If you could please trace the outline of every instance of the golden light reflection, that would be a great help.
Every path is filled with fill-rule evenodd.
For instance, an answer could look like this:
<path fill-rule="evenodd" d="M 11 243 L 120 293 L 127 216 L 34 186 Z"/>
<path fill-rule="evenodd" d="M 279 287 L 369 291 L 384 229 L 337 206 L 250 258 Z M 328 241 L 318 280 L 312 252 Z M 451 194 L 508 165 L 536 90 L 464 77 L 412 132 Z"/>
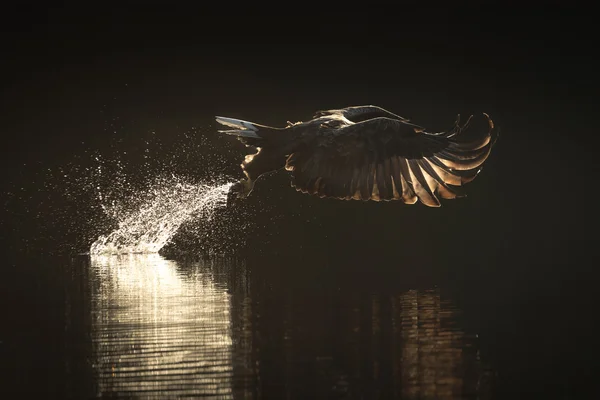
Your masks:
<path fill-rule="evenodd" d="M 166 260 L 157 254 L 139 255 L 132 254 L 119 256 L 94 256 L 91 260 L 93 281 L 91 286 L 92 312 L 91 332 L 93 347 L 92 363 L 97 376 L 97 396 L 124 396 L 169 398 L 182 396 L 232 398 L 232 341 L 230 319 L 230 301 L 225 285 L 217 285 L 212 272 L 198 264 L 181 272 L 175 262 Z"/>
<path fill-rule="evenodd" d="M 302 304 L 311 303 L 310 312 L 291 316 L 292 333 L 280 333 L 291 337 L 292 347 L 304 349 L 302 353 L 297 352 L 284 360 L 282 364 L 289 365 L 295 376 L 302 373 L 297 365 L 315 364 L 315 373 L 300 382 L 294 382 L 286 387 L 285 397 L 293 396 L 299 391 L 306 390 L 306 399 L 312 396 L 311 391 L 325 392 L 340 398 L 386 398 L 451 400 L 469 398 L 486 399 L 492 395 L 492 370 L 480 360 L 477 335 L 468 331 L 461 325 L 461 310 L 441 296 L 438 290 L 427 290 L 411 290 L 397 294 L 384 294 L 370 295 L 358 293 L 340 293 L 340 299 L 330 303 L 333 308 L 317 307 L 324 299 L 307 300 L 302 297 Z"/>
<path fill-rule="evenodd" d="M 476 392 L 478 379 L 477 374 L 468 374 L 468 371 L 475 371 L 471 364 L 479 360 L 475 349 L 469 354 L 469 338 L 463 330 L 456 326 L 455 321 L 459 311 L 449 303 L 443 302 L 436 291 L 418 291 L 412 290 L 399 296 L 396 306 L 401 309 L 399 330 L 400 330 L 402 352 L 400 378 L 403 398 L 455 399 Z"/>

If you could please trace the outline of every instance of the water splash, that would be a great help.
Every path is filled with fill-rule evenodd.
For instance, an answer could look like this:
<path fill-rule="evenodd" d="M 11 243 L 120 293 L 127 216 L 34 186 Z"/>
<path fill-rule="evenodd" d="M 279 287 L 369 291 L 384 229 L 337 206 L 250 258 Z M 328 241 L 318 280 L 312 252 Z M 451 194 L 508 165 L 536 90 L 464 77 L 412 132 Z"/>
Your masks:
<path fill-rule="evenodd" d="M 166 243 L 162 251 L 183 252 L 229 251 L 243 244 L 244 221 L 240 216 L 243 210 L 218 207 L 225 199 L 216 194 L 226 192 L 228 186 L 219 187 L 235 180 L 240 173 L 238 165 L 233 162 L 241 157 L 239 148 L 231 147 L 231 138 L 217 133 L 210 123 L 196 125 L 197 121 L 189 125 L 162 119 L 143 118 L 143 123 L 137 118 L 108 115 L 106 128 L 90 135 L 90 140 L 72 145 L 73 153 L 56 159 L 52 157 L 25 164 L 8 176 L 6 184 L 0 191 L 0 240 L 9 248 L 19 252 L 55 254 L 108 253 L 139 253 L 156 252 Z"/>
<path fill-rule="evenodd" d="M 227 194 L 233 183 L 217 184 L 193 184 L 175 176 L 169 179 L 161 179 L 144 193 L 138 194 L 141 199 L 139 206 L 129 210 L 119 210 L 118 204 L 106 209 L 107 213 L 118 219 L 118 228 L 108 235 L 99 237 L 90 247 L 90 255 L 114 254 L 156 253 L 167 244 L 181 226 L 185 223 L 198 218 L 209 222 L 217 209 L 226 206 Z"/>

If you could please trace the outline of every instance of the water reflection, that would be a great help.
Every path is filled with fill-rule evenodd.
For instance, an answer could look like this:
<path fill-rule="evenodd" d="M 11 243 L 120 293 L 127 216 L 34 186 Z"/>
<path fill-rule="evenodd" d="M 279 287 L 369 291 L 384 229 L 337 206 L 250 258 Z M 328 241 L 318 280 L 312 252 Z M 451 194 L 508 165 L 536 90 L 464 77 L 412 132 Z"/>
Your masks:
<path fill-rule="evenodd" d="M 316 399 L 322 398 L 483 399 L 491 396 L 491 374 L 479 357 L 477 335 L 464 329 L 460 310 L 436 290 L 403 290 L 381 293 L 358 290 L 352 286 L 292 282 L 286 279 L 278 280 L 267 270 L 222 260 L 188 263 L 169 261 L 157 255 L 129 255 L 125 256 L 97 256 L 92 259 L 87 281 L 91 321 L 86 336 L 91 338 L 91 347 L 87 352 L 93 368 L 92 386 L 96 388 L 95 395 L 105 397 L 204 397 L 254 399 L 261 398 Z"/>
<path fill-rule="evenodd" d="M 175 263 L 154 255 L 96 256 L 91 259 L 92 274 L 91 313 L 92 362 L 97 382 L 97 396 L 116 395 L 169 396 L 192 395 L 196 396 L 217 395 L 221 398 L 231 397 L 232 349 L 229 296 L 225 285 L 218 285 L 211 272 L 198 268 L 189 267 L 183 275 Z"/>
<path fill-rule="evenodd" d="M 399 332 L 402 343 L 401 357 L 399 361 L 401 392 L 404 398 L 419 399 L 425 398 L 438 399 L 449 399 L 471 397 L 481 398 L 490 387 L 486 387 L 486 372 L 480 362 L 474 335 L 468 336 L 456 323 L 459 312 L 449 301 L 442 301 L 437 291 L 410 291 L 398 297 L 394 306 L 399 308 Z"/>
<path fill-rule="evenodd" d="M 335 398 L 470 399 L 485 399 L 491 396 L 491 370 L 480 360 L 477 335 L 461 328 L 461 311 L 441 295 L 439 290 L 411 290 L 396 294 L 372 294 L 340 289 L 291 288 L 263 282 L 252 275 L 249 280 L 251 291 L 240 296 L 234 291 L 232 302 L 236 360 L 236 394 L 241 398 L 285 398 L 292 399 Z M 242 377 L 245 383 L 243 391 L 239 384 Z"/>

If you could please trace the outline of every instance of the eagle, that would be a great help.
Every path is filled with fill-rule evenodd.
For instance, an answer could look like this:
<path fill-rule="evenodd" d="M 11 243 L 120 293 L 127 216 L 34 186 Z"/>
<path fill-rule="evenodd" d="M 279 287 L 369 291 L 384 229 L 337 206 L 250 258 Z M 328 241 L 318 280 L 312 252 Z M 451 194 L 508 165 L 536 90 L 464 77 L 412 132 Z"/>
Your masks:
<path fill-rule="evenodd" d="M 241 165 L 245 178 L 232 186 L 230 193 L 235 198 L 246 198 L 251 192 L 257 179 L 263 174 L 284 168 L 291 173 L 291 184 L 297 191 L 325 198 L 368 201 L 389 201 L 398 200 L 406 204 L 414 204 L 418 201 L 427 206 L 440 207 L 440 199 L 453 199 L 466 196 L 462 187 L 477 176 L 489 155 L 497 137 L 497 131 L 489 114 L 483 113 L 485 128 L 479 133 L 466 132 L 474 116 L 471 116 L 461 125 L 459 114 L 450 130 L 436 133 L 431 132 L 407 119 L 374 105 L 366 105 L 319 111 L 307 122 L 287 122 L 287 126 L 280 128 L 258 124 L 238 119 L 216 116 L 216 122 L 230 129 L 218 131 L 224 134 L 235 135 L 245 146 L 257 148 L 255 153 L 247 155 Z"/>

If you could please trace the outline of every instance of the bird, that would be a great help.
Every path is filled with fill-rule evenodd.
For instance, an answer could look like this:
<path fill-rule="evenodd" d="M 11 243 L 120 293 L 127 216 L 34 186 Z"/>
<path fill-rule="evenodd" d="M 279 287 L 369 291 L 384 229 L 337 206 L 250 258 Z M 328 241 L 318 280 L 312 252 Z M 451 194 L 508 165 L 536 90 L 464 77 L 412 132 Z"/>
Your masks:
<path fill-rule="evenodd" d="M 256 153 L 246 155 L 241 165 L 245 178 L 233 185 L 230 192 L 235 199 L 244 199 L 252 193 L 256 180 L 264 174 L 285 168 L 291 175 L 291 185 L 300 192 L 325 198 L 367 201 L 398 201 L 408 204 L 421 203 L 430 207 L 441 207 L 441 200 L 455 199 L 466 196 L 463 186 L 477 177 L 498 137 L 498 131 L 488 113 L 482 113 L 486 128 L 480 133 L 467 132 L 474 115 L 461 124 L 459 113 L 451 129 L 440 132 L 431 132 L 407 119 L 374 104 L 317 111 L 309 121 L 287 122 L 286 127 L 272 127 L 234 118 L 215 116 L 216 122 L 230 129 L 219 130 L 220 133 L 234 136 L 246 146 L 256 148 Z"/>

